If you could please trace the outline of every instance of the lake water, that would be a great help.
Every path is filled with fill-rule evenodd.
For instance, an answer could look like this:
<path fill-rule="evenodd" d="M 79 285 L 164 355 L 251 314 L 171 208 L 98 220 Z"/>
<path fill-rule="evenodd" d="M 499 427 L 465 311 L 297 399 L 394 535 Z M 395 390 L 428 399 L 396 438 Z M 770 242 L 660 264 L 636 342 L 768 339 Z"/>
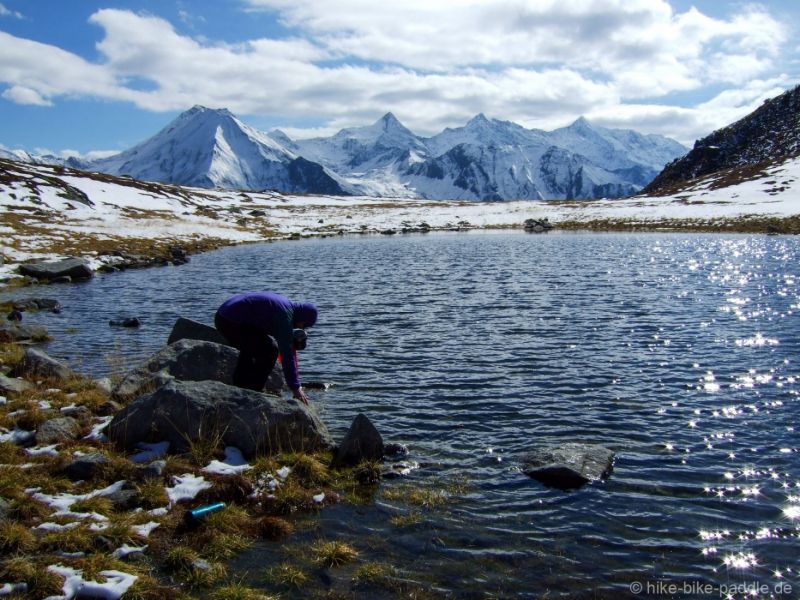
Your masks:
<path fill-rule="evenodd" d="M 214 310 L 230 293 L 267 288 L 319 304 L 320 319 L 299 362 L 304 379 L 336 382 L 332 390 L 311 393 L 335 437 L 340 437 L 358 412 L 367 413 L 387 441 L 406 443 L 419 467 L 403 480 L 386 481 L 368 504 L 328 506 L 286 545 L 261 544 L 235 562 L 255 582 L 266 566 L 302 552 L 303 544 L 317 538 L 349 540 L 361 551 L 361 560 L 394 564 L 400 579 L 437 595 L 468 598 L 627 597 L 734 597 L 800 598 L 800 467 L 798 463 L 798 343 L 800 335 L 800 238 L 740 235 L 465 233 L 302 241 L 231 248 L 193 257 L 189 265 L 100 276 L 88 284 L 22 290 L 15 295 L 57 297 L 65 308 L 60 315 L 35 315 L 56 337 L 47 350 L 96 377 L 136 362 L 161 347 L 178 315 L 211 323 Z M 602 444 L 618 452 L 612 477 L 571 493 L 549 489 L 520 473 L 518 460 L 533 447 L 573 441 Z M 416 507 L 387 492 L 410 485 L 447 493 L 447 503 L 435 508 Z M 108 319 L 140 316 L 140 330 L 110 328 Z M 392 525 L 389 517 L 420 512 L 421 524 Z M 310 586 L 344 586 L 321 575 Z M 358 597 L 383 597 L 376 591 Z"/>

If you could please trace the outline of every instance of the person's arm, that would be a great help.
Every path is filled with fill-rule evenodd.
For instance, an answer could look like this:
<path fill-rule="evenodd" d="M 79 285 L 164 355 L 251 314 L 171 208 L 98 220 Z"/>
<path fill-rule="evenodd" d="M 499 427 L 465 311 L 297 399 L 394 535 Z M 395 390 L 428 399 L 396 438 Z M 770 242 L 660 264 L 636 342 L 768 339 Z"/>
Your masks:
<path fill-rule="evenodd" d="M 294 397 L 308 405 L 308 397 L 303 390 L 299 375 L 297 360 L 296 354 L 292 346 L 292 329 L 290 325 L 287 332 L 280 336 L 278 343 L 284 377 L 287 385 L 292 392 Z"/>

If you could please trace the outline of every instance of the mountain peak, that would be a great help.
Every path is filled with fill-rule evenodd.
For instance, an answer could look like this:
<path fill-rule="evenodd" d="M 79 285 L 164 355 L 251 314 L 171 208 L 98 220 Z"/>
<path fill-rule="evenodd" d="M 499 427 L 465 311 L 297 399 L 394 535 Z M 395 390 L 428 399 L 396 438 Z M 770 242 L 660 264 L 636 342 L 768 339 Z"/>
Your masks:
<path fill-rule="evenodd" d="M 212 115 L 221 117 L 236 118 L 227 108 L 213 109 L 200 105 L 196 105 L 184 112 L 177 118 L 182 119 L 194 118 L 200 116 L 210 116 Z"/>
<path fill-rule="evenodd" d="M 486 117 L 484 113 L 481 112 L 471 119 L 467 124 L 467 126 L 471 126 L 484 125 L 490 124 L 490 120 Z"/>
<path fill-rule="evenodd" d="M 568 128 L 570 129 L 579 131 L 592 130 L 593 128 L 592 124 L 583 116 L 578 117 Z"/>
<path fill-rule="evenodd" d="M 392 112 L 388 112 L 375 124 L 381 127 L 385 131 L 392 129 L 406 129 L 402 124 L 395 116 Z"/>

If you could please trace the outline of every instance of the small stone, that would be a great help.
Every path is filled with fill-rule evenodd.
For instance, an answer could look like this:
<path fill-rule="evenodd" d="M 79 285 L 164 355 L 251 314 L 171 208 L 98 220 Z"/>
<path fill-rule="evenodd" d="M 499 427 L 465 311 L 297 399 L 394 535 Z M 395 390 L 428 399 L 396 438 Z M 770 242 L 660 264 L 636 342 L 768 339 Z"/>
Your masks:
<path fill-rule="evenodd" d="M 8 377 L 4 375 L 0 374 L 0 393 L 4 394 L 11 393 L 21 393 L 32 388 L 32 384 L 22 379 Z"/>
<path fill-rule="evenodd" d="M 389 443 L 384 446 L 384 452 L 387 457 L 397 457 L 406 456 L 409 454 L 409 450 L 408 446 L 404 444 L 394 443 Z"/>
<path fill-rule="evenodd" d="M 143 479 L 160 479 L 162 476 L 167 464 L 165 460 L 156 460 L 139 469 L 138 475 Z"/>
<path fill-rule="evenodd" d="M 40 425 L 36 433 L 36 440 L 38 445 L 46 445 L 74 440 L 80 435 L 81 429 L 80 425 L 77 420 L 71 417 L 61 417 L 46 421 Z"/>
<path fill-rule="evenodd" d="M 64 470 L 64 474 L 71 480 L 76 481 L 89 480 L 94 478 L 104 467 L 110 463 L 110 459 L 106 455 L 99 453 L 92 453 L 80 457 L 70 463 Z"/>

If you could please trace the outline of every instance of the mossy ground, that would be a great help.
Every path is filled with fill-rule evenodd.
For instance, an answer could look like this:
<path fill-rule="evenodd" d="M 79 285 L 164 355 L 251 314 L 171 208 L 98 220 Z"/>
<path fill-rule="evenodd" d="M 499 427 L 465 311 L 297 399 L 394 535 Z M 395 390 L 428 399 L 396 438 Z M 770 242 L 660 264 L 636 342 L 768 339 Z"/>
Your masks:
<path fill-rule="evenodd" d="M 26 583 L 29 597 L 44 597 L 58 593 L 63 580 L 46 568 L 55 563 L 83 571 L 85 579 L 103 580 L 102 571 L 117 570 L 138 576 L 136 584 L 124 595 L 124 599 L 177 598 L 266 598 L 296 594 L 325 595 L 313 570 L 341 570 L 345 575 L 345 598 L 358 589 L 378 586 L 391 596 L 414 597 L 389 566 L 369 560 L 362 552 L 364 541 L 318 538 L 307 544 L 296 560 L 282 561 L 263 571 L 255 587 L 249 587 L 227 566 L 238 554 L 255 545 L 278 555 L 299 528 L 308 536 L 308 517 L 339 501 L 373 502 L 379 489 L 380 469 L 371 462 L 351 469 L 333 469 L 331 452 L 284 454 L 258 457 L 250 470 L 234 476 L 209 475 L 201 470 L 211 458 L 222 458 L 223 452 L 219 438 L 185 455 L 168 457 L 162 476 L 151 480 L 140 476 L 140 468 L 109 443 L 84 438 L 98 419 L 97 412 L 110 398 L 89 380 L 78 378 L 67 381 L 32 381 L 33 389 L 20 394 L 9 393 L 5 404 L 0 405 L 0 428 L 33 431 L 48 419 L 62 416 L 61 408 L 70 408 L 82 429 L 77 439 L 56 444 L 48 454 L 32 454 L 10 442 L 0 442 L 0 496 L 4 501 L 6 518 L 0 521 L 0 583 Z M 204 477 L 214 485 L 192 501 L 169 508 L 166 490 L 173 476 L 189 473 Z M 402 496 L 395 499 L 414 508 L 407 522 L 422 522 L 419 510 L 432 510 L 448 492 L 444 488 L 416 490 L 402 485 Z M 109 461 L 87 481 L 72 482 L 63 470 L 78 454 L 102 453 Z M 135 507 L 122 508 L 96 491 L 124 479 L 136 496 Z M 55 511 L 42 497 L 63 494 L 81 495 L 69 507 L 69 511 L 94 517 L 53 516 Z M 188 523 L 183 516 L 188 508 L 222 500 L 226 507 L 197 523 Z M 13 344 L 0 345 L 0 366 L 5 372 L 18 365 L 22 350 Z M 283 465 L 292 471 L 275 489 L 266 488 L 263 483 Z M 113 552 L 124 545 L 145 549 L 130 559 L 113 557 Z M 147 535 L 141 527 L 155 521 L 159 525 Z"/>

